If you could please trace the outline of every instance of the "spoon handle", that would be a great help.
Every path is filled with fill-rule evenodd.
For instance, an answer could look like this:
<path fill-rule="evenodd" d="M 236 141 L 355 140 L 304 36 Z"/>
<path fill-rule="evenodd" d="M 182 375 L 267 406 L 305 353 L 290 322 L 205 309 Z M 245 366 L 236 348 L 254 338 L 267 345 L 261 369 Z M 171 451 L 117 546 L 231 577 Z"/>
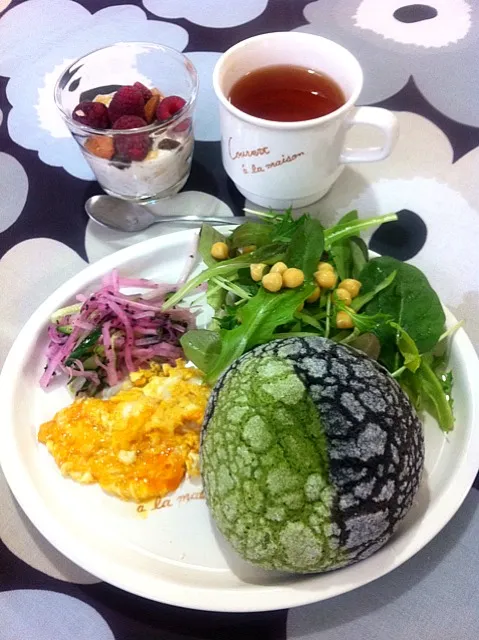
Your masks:
<path fill-rule="evenodd" d="M 189 216 L 158 216 L 158 217 L 154 224 L 158 223 L 167 222 L 191 224 L 194 223 L 206 223 L 222 225 L 237 224 L 252 220 L 260 222 L 260 218 L 245 216 L 214 217 L 212 216 L 200 216 L 193 215 Z"/>

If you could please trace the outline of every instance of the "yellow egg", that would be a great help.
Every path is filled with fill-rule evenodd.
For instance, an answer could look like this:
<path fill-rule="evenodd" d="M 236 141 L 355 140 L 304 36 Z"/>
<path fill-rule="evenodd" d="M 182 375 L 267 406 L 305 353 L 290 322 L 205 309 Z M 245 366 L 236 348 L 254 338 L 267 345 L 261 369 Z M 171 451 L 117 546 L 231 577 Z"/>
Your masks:
<path fill-rule="evenodd" d="M 150 369 L 130 374 L 130 379 L 119 392 L 107 399 L 95 398 L 78 399 L 69 406 L 59 411 L 51 421 L 41 425 L 38 438 L 53 456 L 63 475 L 81 483 L 97 483 L 105 490 L 125 500 L 140 502 L 162 497 L 177 488 L 187 473 L 191 476 L 199 474 L 199 436 L 210 388 L 204 383 L 197 369 L 186 367 L 184 361 L 177 361 L 176 366 L 153 364 Z"/>

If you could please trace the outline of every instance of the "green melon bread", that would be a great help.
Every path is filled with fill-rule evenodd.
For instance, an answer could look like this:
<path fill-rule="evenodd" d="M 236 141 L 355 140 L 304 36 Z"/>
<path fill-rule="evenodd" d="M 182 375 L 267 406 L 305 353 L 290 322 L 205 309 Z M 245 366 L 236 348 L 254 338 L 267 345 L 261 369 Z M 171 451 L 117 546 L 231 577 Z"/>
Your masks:
<path fill-rule="evenodd" d="M 424 447 L 422 427 L 408 399 L 396 382 L 382 366 L 358 351 L 319 337 L 279 339 L 255 348 L 232 364 L 215 385 L 207 408 L 202 432 L 201 467 L 207 503 L 216 525 L 235 550 L 247 561 L 264 568 L 300 573 L 321 572 L 345 566 L 368 557 L 386 543 L 410 508 L 419 485 L 424 461 Z"/>

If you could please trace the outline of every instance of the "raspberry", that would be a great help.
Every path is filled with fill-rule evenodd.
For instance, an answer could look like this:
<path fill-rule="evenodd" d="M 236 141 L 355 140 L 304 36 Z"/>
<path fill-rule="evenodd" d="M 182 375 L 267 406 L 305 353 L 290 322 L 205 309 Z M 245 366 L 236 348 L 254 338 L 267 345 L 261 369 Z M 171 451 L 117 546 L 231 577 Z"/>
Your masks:
<path fill-rule="evenodd" d="M 146 87 L 146 86 L 139 82 L 135 82 L 132 86 L 140 90 L 143 96 L 145 105 L 152 96 L 152 91 Z"/>
<path fill-rule="evenodd" d="M 167 120 L 177 113 L 187 103 L 184 99 L 178 96 L 169 96 L 162 99 L 158 106 L 156 113 L 158 120 L 163 121 Z"/>
<path fill-rule="evenodd" d="M 99 102 L 93 102 L 85 101 L 78 104 L 72 112 L 72 118 L 81 124 L 100 129 L 106 129 L 110 127 L 110 120 L 107 107 L 103 104 Z"/>
<path fill-rule="evenodd" d="M 143 127 L 147 124 L 144 118 L 132 115 L 124 115 L 117 119 L 112 128 L 118 130 L 123 129 L 130 129 Z"/>
<path fill-rule="evenodd" d="M 124 86 L 117 90 L 112 99 L 108 109 L 111 121 L 113 126 L 121 116 L 128 115 L 144 118 L 144 107 L 145 101 L 141 91 L 137 88 L 132 86 Z"/>
<path fill-rule="evenodd" d="M 140 161 L 144 159 L 148 153 L 150 145 L 149 134 L 142 133 L 122 134 L 115 135 L 115 147 L 118 155 L 122 160 L 131 161 Z M 112 128 L 116 129 L 131 129 L 146 126 L 146 121 L 142 118 L 136 116 L 127 115 L 119 117 Z"/>
<path fill-rule="evenodd" d="M 173 131 L 177 133 L 181 133 L 187 131 L 191 126 L 192 122 L 191 118 L 186 118 L 179 123 L 179 124 L 174 127 Z"/>

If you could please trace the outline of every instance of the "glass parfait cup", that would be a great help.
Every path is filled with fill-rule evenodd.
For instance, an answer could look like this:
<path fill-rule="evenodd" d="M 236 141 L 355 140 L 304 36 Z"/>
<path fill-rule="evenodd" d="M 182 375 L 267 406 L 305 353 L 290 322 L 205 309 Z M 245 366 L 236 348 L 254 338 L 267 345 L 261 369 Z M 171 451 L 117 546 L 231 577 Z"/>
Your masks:
<path fill-rule="evenodd" d="M 62 74 L 55 85 L 54 98 L 65 122 L 104 191 L 114 197 L 138 203 L 149 203 L 174 195 L 184 186 L 190 173 L 194 142 L 192 119 L 198 90 L 198 77 L 195 67 L 185 55 L 173 49 L 159 44 L 138 42 L 121 42 L 92 52 L 75 61 Z M 183 107 L 168 119 L 132 129 L 100 129 L 83 124 L 73 119 L 72 113 L 79 103 L 86 101 L 98 101 L 108 105 L 113 95 L 120 87 L 140 82 L 162 98 L 168 96 L 179 96 L 185 100 Z M 129 149 L 140 149 L 141 153 L 128 153 Z"/>

